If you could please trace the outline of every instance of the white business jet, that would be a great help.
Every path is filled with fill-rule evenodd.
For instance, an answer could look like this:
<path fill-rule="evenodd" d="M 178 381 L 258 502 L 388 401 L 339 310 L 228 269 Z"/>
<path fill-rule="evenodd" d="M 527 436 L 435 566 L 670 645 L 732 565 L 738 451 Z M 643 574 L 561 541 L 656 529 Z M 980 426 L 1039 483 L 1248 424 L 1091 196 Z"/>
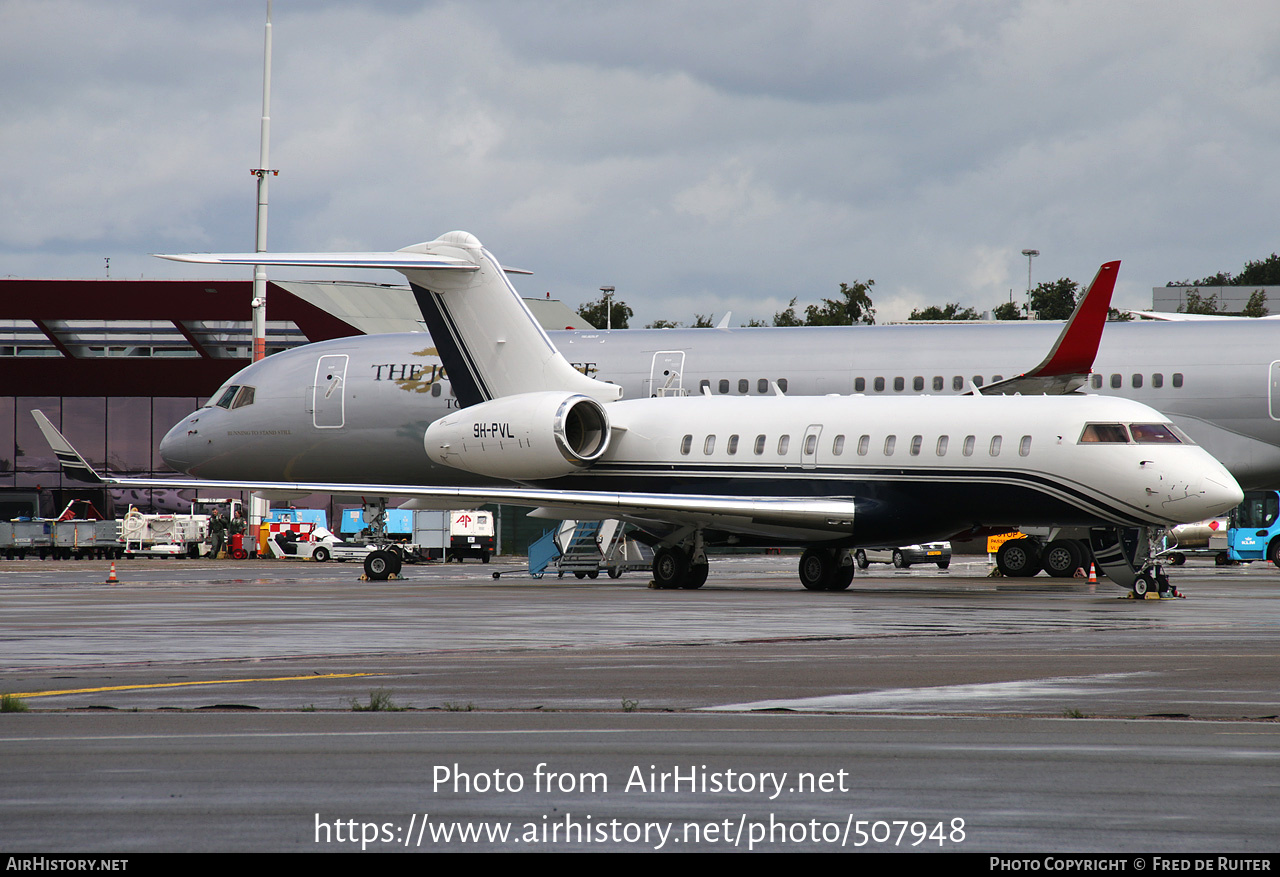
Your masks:
<path fill-rule="evenodd" d="M 621 388 L 586 377 L 568 363 L 529 313 L 498 261 L 469 233 L 455 232 L 391 254 L 230 254 L 177 257 L 217 263 L 391 268 L 408 277 L 460 400 L 471 404 L 432 423 L 425 431 L 422 453 L 438 464 L 483 477 L 520 482 L 519 487 L 448 487 L 344 482 L 337 463 L 334 481 L 102 479 L 41 415 L 37 418 L 68 473 L 111 485 L 404 495 L 424 504 L 493 502 L 536 507 L 539 517 L 620 518 L 635 524 L 656 547 L 653 573 L 658 587 L 698 588 L 707 579 L 706 545 L 804 545 L 799 571 L 802 584 L 810 590 L 843 590 L 850 585 L 855 567 L 849 549 L 858 545 L 902 544 L 1015 524 L 1088 529 L 1099 564 L 1120 584 L 1145 594 L 1160 578 L 1119 535 L 1127 528 L 1163 527 L 1219 515 L 1240 502 L 1243 493 L 1230 474 L 1159 412 L 1130 400 L 1084 395 L 1017 395 L 1069 389 L 1085 381 L 1098 343 L 1118 263 L 1105 264 L 1087 296 L 1041 365 L 1025 374 L 964 396 L 865 397 L 861 395 L 808 397 L 766 396 L 620 399 Z M 366 567 L 374 575 L 386 566 L 374 553 Z"/>

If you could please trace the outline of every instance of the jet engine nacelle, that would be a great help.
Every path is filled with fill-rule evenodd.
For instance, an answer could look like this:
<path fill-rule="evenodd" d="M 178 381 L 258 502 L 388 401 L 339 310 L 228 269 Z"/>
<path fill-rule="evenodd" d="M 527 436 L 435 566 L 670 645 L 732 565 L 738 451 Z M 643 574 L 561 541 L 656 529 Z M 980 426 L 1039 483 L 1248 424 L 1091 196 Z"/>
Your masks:
<path fill-rule="evenodd" d="M 601 403 L 585 395 L 550 391 L 513 395 L 467 407 L 434 422 L 425 430 L 424 445 L 428 457 L 438 463 L 486 476 L 522 481 L 537 480 L 562 476 L 591 465 L 603 455 L 609 444 L 610 428 L 607 415 Z"/>

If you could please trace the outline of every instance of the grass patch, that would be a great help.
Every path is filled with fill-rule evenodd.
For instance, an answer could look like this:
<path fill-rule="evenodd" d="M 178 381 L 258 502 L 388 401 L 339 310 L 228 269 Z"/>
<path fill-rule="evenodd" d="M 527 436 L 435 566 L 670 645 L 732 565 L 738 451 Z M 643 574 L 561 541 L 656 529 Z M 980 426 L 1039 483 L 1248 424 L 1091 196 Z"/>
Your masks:
<path fill-rule="evenodd" d="M 1069 718 L 1078 719 L 1087 717 L 1085 713 L 1080 710 L 1073 708 L 1069 708 L 1063 712 L 1064 717 Z"/>
<path fill-rule="evenodd" d="M 30 708 L 23 699 L 15 695 L 9 694 L 0 695 L 0 713 L 15 713 L 28 712 Z"/>
<path fill-rule="evenodd" d="M 474 704 L 469 702 L 465 704 L 449 702 L 444 702 L 444 709 L 447 711 L 469 712 L 475 709 Z"/>
<path fill-rule="evenodd" d="M 623 711 L 628 713 L 633 712 L 639 707 L 639 701 L 634 699 L 623 698 L 621 702 Z"/>
<path fill-rule="evenodd" d="M 402 711 L 408 708 L 395 703 L 389 690 L 384 688 L 380 688 L 370 691 L 368 705 L 362 704 L 356 699 L 351 699 L 350 703 L 352 711 L 369 711 L 373 712 L 384 711 Z"/>

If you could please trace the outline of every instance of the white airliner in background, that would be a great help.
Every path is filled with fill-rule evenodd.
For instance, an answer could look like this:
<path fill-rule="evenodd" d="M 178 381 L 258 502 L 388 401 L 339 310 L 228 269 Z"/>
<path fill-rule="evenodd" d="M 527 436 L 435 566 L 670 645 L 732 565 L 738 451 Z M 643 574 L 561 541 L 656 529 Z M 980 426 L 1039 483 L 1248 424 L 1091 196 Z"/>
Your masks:
<path fill-rule="evenodd" d="M 707 577 L 707 544 L 804 545 L 799 577 L 810 590 L 843 590 L 853 578 L 852 545 L 914 542 L 982 528 L 1029 524 L 1090 530 L 1098 560 L 1116 582 L 1142 592 L 1155 581 L 1151 571 L 1121 549 L 1121 530 L 1198 520 L 1233 507 L 1243 496 L 1231 474 L 1159 412 L 1130 400 L 1080 394 L 1024 396 L 1002 392 L 1064 392 L 1087 377 L 1118 263 L 1102 266 L 1106 301 L 1087 297 L 1039 367 L 969 396 L 784 396 L 776 380 L 766 396 L 655 396 L 622 401 L 622 387 L 586 377 L 566 360 L 529 313 L 498 262 L 467 232 L 455 232 L 393 254 L 310 254 L 195 257 L 191 260 L 394 268 L 409 278 L 460 400 L 469 405 L 416 432 L 417 449 L 394 461 L 369 459 L 378 449 L 328 459 L 328 475 L 352 476 L 389 463 L 406 472 L 419 456 L 462 474 L 522 482 L 523 487 L 424 487 L 421 482 L 297 479 L 289 471 L 297 457 L 271 460 L 285 478 L 264 479 L 248 474 L 212 481 L 110 479 L 107 484 L 411 496 L 428 503 L 497 502 L 538 507 L 542 516 L 607 517 L 632 521 L 655 543 L 654 578 L 661 587 L 699 587 Z M 270 444 L 298 448 L 284 399 L 263 400 L 260 385 L 230 385 L 215 403 L 175 427 L 166 449 L 218 447 L 224 434 L 247 432 Z M 319 355 L 304 403 L 310 402 L 308 435 L 348 428 L 349 409 L 405 392 L 394 380 L 349 384 L 349 354 Z M 68 471 L 98 477 L 44 419 L 38 418 Z M 364 419 L 356 434 L 399 429 L 399 423 Z M 399 375 L 417 393 L 422 376 L 409 370 Z"/>

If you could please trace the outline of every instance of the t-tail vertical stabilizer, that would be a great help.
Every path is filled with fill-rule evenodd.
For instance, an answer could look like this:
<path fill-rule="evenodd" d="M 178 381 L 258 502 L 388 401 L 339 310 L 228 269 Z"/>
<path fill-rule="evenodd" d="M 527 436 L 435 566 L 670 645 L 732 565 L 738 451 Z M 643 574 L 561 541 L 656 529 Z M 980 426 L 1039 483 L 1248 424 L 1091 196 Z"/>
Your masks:
<path fill-rule="evenodd" d="M 584 376 L 566 361 L 530 312 L 497 260 L 469 232 L 453 231 L 429 243 L 416 245 L 399 252 L 416 252 L 475 265 L 478 270 L 467 272 L 403 268 L 448 374 L 455 395 L 463 407 L 506 396 L 549 390 L 576 392 L 604 402 L 620 399 L 622 388 Z"/>
<path fill-rule="evenodd" d="M 417 244 L 392 252 L 340 253 L 238 253 L 158 255 L 169 260 L 195 263 L 342 268 L 389 269 L 401 272 L 409 281 L 460 404 L 465 407 L 500 397 L 539 391 L 565 391 L 581 394 L 601 402 L 615 401 L 623 395 L 621 387 L 587 377 L 572 367 L 559 353 L 506 277 L 507 273 L 529 273 L 502 267 L 471 233 L 454 230 L 431 242 Z"/>

